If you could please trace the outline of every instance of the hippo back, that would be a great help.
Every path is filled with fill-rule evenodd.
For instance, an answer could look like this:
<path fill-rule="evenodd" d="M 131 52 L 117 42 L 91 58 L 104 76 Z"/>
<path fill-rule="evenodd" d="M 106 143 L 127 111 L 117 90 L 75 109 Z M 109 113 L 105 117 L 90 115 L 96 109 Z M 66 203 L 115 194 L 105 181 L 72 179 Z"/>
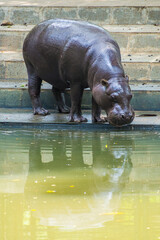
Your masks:
<path fill-rule="evenodd" d="M 87 77 L 88 67 L 90 60 L 90 56 L 93 56 L 95 53 L 95 48 L 93 50 L 93 46 L 98 46 L 96 50 L 98 53 L 102 47 L 103 50 L 104 43 L 108 42 L 116 44 L 112 38 L 109 33 L 102 28 L 85 22 L 74 21 L 70 20 L 63 20 L 57 19 L 55 20 L 48 20 L 41 23 L 34 27 L 32 31 L 28 34 L 24 42 L 23 51 L 24 59 L 26 63 L 29 62 L 34 66 L 37 71 L 38 75 L 43 79 L 48 82 L 55 85 L 59 81 L 64 82 L 68 81 L 72 81 L 72 75 L 76 79 L 80 78 L 84 80 L 84 84 L 87 88 Z"/>

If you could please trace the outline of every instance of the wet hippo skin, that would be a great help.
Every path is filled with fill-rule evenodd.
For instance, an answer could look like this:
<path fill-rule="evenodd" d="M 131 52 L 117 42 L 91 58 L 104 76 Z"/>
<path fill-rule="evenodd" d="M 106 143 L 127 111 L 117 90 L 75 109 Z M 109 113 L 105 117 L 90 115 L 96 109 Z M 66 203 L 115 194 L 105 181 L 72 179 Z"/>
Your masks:
<path fill-rule="evenodd" d="M 42 79 L 44 80 L 52 85 L 52 90 L 57 102 L 59 112 L 68 113 L 69 109 L 65 104 L 62 94 L 69 86 L 71 90 L 71 99 L 70 122 L 85 122 L 88 120 L 82 116 L 81 109 L 81 102 L 84 88 L 90 87 L 92 94 L 92 118 L 93 122 L 103 122 L 106 120 L 100 117 L 102 108 L 104 109 L 107 115 L 107 119 L 109 123 L 116 126 L 120 126 L 131 123 L 134 117 L 134 112 L 130 104 L 132 96 L 128 81 L 128 77 L 126 77 L 121 63 L 121 58 L 119 46 L 113 39 L 107 31 L 100 27 L 84 22 L 68 20 L 52 19 L 43 22 L 34 27 L 27 36 L 24 42 L 23 51 L 24 60 L 27 68 L 28 76 L 28 82 L 29 92 L 34 110 L 34 114 L 47 115 L 48 111 L 42 108 L 40 101 L 40 91 Z"/>

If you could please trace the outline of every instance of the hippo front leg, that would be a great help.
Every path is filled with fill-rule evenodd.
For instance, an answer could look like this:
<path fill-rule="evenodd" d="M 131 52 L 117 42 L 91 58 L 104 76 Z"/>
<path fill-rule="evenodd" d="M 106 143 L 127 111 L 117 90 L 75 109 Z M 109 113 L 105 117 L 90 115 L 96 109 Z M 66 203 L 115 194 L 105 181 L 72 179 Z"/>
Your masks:
<path fill-rule="evenodd" d="M 68 121 L 73 122 L 79 123 L 82 122 L 87 122 L 88 120 L 82 116 L 81 108 L 81 104 L 83 92 L 84 88 L 79 84 L 75 84 L 71 86 L 71 103 L 70 120 Z"/>
<path fill-rule="evenodd" d="M 101 117 L 101 108 L 96 102 L 94 98 L 92 96 L 92 122 L 95 123 L 103 123 L 107 121 L 108 120 L 104 117 Z"/>

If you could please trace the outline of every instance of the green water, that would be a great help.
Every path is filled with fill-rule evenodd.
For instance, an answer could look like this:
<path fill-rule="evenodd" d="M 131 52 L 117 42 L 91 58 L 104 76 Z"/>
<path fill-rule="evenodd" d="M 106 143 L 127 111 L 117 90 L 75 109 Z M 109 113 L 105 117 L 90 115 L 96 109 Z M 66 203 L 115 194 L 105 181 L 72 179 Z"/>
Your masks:
<path fill-rule="evenodd" d="M 66 131 L 28 130 L 30 131 L 16 130 L 0 130 L 0 240 L 82 240 L 106 239 L 113 240 L 155 240 L 160 239 L 160 132 L 98 132 Z"/>

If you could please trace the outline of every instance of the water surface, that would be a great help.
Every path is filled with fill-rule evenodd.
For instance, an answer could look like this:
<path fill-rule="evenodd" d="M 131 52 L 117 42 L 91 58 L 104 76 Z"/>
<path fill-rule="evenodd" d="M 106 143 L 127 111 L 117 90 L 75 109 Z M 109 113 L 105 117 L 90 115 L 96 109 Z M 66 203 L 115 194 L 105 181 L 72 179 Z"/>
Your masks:
<path fill-rule="evenodd" d="M 124 132 L 120 131 L 116 132 L 88 132 L 76 131 L 22 130 L 3 130 L 0 130 L 0 239 L 3 240 L 55 240 L 74 240 L 78 239 L 89 240 L 95 239 L 124 240 L 153 240 L 160 239 L 160 132 Z"/>

